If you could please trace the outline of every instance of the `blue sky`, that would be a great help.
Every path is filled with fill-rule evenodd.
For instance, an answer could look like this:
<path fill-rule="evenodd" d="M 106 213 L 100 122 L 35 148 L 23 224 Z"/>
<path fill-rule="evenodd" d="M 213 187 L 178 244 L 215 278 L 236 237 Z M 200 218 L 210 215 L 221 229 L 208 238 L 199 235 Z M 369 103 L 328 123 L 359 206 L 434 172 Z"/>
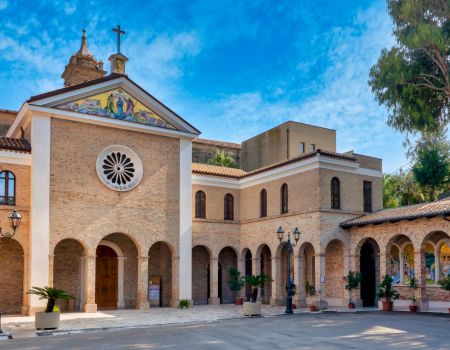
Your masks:
<path fill-rule="evenodd" d="M 1 83 L 0 108 L 17 109 L 29 96 L 61 87 L 63 82 L 60 76 L 71 55 L 79 49 L 84 17 L 90 51 L 109 68 L 106 60 L 115 49 L 115 37 L 110 28 L 118 24 L 126 31 L 121 50 L 130 60 L 127 65 L 127 73 L 135 81 L 201 130 L 204 138 L 239 142 L 287 120 L 293 120 L 337 129 L 338 152 L 350 150 L 383 158 L 385 172 L 395 171 L 406 162 L 402 144 L 403 136 L 386 126 L 387 111 L 376 103 L 367 83 L 370 68 L 376 61 L 382 48 L 393 46 L 392 26 L 384 0 L 363 0 L 231 1 L 177 1 L 173 0 L 119 1 L 0 0 L 0 77 Z"/>

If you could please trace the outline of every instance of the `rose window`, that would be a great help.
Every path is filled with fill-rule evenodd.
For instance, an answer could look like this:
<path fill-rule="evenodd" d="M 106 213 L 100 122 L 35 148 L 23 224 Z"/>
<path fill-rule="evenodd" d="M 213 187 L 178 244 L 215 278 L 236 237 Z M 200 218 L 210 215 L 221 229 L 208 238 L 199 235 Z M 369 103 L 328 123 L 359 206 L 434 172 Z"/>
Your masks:
<path fill-rule="evenodd" d="M 97 172 L 101 180 L 104 184 L 112 189 L 119 191 L 125 191 L 130 190 L 138 184 L 142 176 L 142 164 L 136 153 L 127 147 L 116 145 L 104 149 L 97 158 Z"/>

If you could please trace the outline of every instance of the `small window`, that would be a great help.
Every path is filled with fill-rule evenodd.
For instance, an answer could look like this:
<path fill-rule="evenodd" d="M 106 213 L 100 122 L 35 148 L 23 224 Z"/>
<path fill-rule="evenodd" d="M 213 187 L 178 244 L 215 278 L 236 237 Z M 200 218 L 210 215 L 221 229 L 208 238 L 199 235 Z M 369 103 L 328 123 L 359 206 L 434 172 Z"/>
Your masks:
<path fill-rule="evenodd" d="M 280 210 L 281 214 L 289 213 L 288 212 L 288 186 L 287 184 L 283 184 L 281 188 L 281 206 Z"/>
<path fill-rule="evenodd" d="M 0 174 L 0 204 L 7 205 L 15 205 L 15 176 L 12 172 L 8 171 L 2 171 Z"/>
<path fill-rule="evenodd" d="M 331 181 L 331 208 L 334 209 L 340 209 L 340 182 L 338 178 L 337 177 L 333 177 Z"/>
<path fill-rule="evenodd" d="M 306 153 L 305 152 L 305 144 L 304 142 L 300 142 L 299 146 L 299 150 L 300 154 Z"/>
<path fill-rule="evenodd" d="M 195 197 L 195 217 L 198 218 L 206 218 L 206 196 L 204 192 L 202 191 L 197 191 Z"/>
<path fill-rule="evenodd" d="M 264 188 L 260 193 L 260 217 L 267 217 L 267 192 Z"/>
<path fill-rule="evenodd" d="M 316 150 L 316 145 L 315 144 L 311 144 L 310 147 L 310 151 L 313 152 Z"/>
<path fill-rule="evenodd" d="M 230 194 L 226 194 L 224 198 L 224 220 L 234 220 L 234 199 L 232 195 Z"/>
<path fill-rule="evenodd" d="M 372 183 L 368 181 L 364 181 L 363 184 L 363 204 L 364 212 L 372 212 Z"/>

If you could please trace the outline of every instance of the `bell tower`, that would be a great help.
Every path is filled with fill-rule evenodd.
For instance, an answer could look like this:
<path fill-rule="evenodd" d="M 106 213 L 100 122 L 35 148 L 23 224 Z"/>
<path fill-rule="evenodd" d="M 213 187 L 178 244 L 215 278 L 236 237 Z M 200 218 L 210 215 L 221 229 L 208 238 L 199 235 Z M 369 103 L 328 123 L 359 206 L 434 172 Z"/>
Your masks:
<path fill-rule="evenodd" d="M 80 49 L 73 55 L 71 57 L 61 77 L 64 79 L 64 86 L 69 86 L 76 85 L 81 83 L 103 77 L 107 74 L 103 69 L 103 61 L 97 61 L 89 51 L 88 48 L 86 34 L 86 32 L 83 28 L 82 40 Z"/>

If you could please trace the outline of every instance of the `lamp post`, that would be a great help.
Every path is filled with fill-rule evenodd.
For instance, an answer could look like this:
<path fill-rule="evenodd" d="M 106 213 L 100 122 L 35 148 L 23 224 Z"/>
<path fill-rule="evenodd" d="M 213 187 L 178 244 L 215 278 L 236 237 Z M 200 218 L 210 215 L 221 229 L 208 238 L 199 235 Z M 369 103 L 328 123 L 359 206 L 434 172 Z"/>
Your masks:
<path fill-rule="evenodd" d="M 290 256 L 292 247 L 296 246 L 299 240 L 301 234 L 300 230 L 296 227 L 292 233 L 296 242 L 291 244 L 291 240 L 290 235 L 292 234 L 288 232 L 287 237 L 287 292 L 286 307 L 285 314 L 293 314 L 292 303 L 292 295 L 293 283 L 291 279 L 291 274 L 290 263 L 291 265 Z M 284 229 L 280 226 L 276 231 L 279 241 L 282 242 L 284 238 L 284 233 L 285 233 Z"/>
<path fill-rule="evenodd" d="M 10 238 L 14 236 L 18 227 L 19 227 L 21 220 L 21 215 L 15 208 L 12 213 L 8 216 L 9 224 L 12 231 L 6 232 L 3 231 L 2 227 L 0 227 L 0 239 L 6 238 Z M 4 333 L 1 326 L 1 318 L 2 314 L 0 310 L 0 337 L 12 338 L 9 334 L 4 334 Z M 1 245 L 1 240 L 0 243 Z"/>

